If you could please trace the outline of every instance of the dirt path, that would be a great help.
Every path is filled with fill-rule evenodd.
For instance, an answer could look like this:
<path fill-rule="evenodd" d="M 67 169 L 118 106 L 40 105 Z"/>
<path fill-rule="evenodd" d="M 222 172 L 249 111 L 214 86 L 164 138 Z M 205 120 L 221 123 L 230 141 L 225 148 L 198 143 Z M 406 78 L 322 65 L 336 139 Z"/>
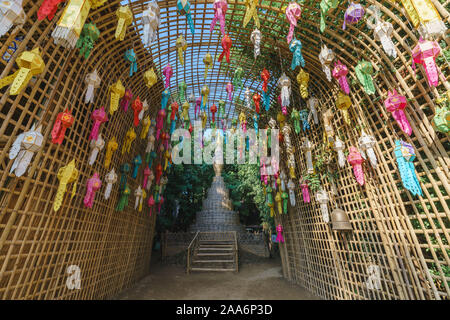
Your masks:
<path fill-rule="evenodd" d="M 123 300 L 131 299 L 142 300 L 176 300 L 180 299 L 207 300 L 233 299 L 242 300 L 250 299 L 259 300 L 305 300 L 318 299 L 300 286 L 290 283 L 282 277 L 281 265 L 277 260 L 267 260 L 267 261 L 242 265 L 238 273 L 216 272 L 186 274 L 184 269 L 180 266 L 156 264 L 152 266 L 151 274 L 142 280 L 135 286 L 121 293 L 117 298 Z"/>

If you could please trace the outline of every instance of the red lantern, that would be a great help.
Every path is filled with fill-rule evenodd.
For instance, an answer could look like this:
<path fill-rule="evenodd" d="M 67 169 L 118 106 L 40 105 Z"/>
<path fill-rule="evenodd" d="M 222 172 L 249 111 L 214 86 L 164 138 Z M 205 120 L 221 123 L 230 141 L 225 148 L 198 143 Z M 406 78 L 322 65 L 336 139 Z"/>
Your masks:
<path fill-rule="evenodd" d="M 261 95 L 259 93 L 255 93 L 253 96 L 253 100 L 255 105 L 255 110 L 258 115 L 260 112 L 260 107 Z"/>
<path fill-rule="evenodd" d="M 70 127 L 73 123 L 74 122 L 74 118 L 71 113 L 72 111 L 67 109 L 63 112 L 58 114 L 57 118 L 52 130 L 52 143 L 59 144 L 61 144 L 64 138 L 66 129 Z"/>
<path fill-rule="evenodd" d="M 210 110 L 212 114 L 212 123 L 215 123 L 215 113 L 217 112 L 217 108 L 215 104 L 213 104 L 210 109 Z"/>
<path fill-rule="evenodd" d="M 267 91 L 268 80 L 270 79 L 270 73 L 265 67 L 261 73 L 261 78 L 263 81 L 263 86 L 262 88 L 264 92 L 268 92 Z"/>
<path fill-rule="evenodd" d="M 58 4 L 62 2 L 64 2 L 64 0 L 44 0 L 37 13 L 38 19 L 39 20 L 44 20 L 47 16 L 49 20 L 52 20 L 55 15 L 58 8 Z"/>
<path fill-rule="evenodd" d="M 220 63 L 225 55 L 226 55 L 226 60 L 229 64 L 230 62 L 230 50 L 232 45 L 232 41 L 228 35 L 225 35 L 222 39 L 221 43 L 222 45 L 223 51 L 220 55 L 218 59 L 218 60 Z"/>
<path fill-rule="evenodd" d="M 134 110 L 134 121 L 133 123 L 136 128 L 139 124 L 139 115 L 143 108 L 143 105 L 139 97 L 137 97 L 134 101 L 132 105 L 132 109 Z"/>

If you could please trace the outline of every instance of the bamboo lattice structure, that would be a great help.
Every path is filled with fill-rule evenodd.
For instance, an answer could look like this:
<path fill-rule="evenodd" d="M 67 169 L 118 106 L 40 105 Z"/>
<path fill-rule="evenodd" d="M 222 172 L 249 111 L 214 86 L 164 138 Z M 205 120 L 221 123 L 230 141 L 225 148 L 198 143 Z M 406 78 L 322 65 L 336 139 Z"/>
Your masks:
<path fill-rule="evenodd" d="M 190 92 L 199 98 L 202 85 L 206 83 L 210 89 L 209 104 L 225 100 L 229 119 L 236 118 L 243 109 L 249 119 L 253 113 L 238 102 L 233 104 L 226 100 L 225 86 L 230 81 L 237 66 L 244 68 L 243 90 L 235 88 L 235 94 L 242 102 L 245 87 L 261 92 L 260 72 L 265 65 L 271 73 L 271 99 L 275 102 L 279 92 L 274 84 L 284 70 L 292 82 L 293 106 L 304 105 L 295 79 L 299 69 L 290 71 L 291 54 L 285 39 L 288 28 L 283 9 L 289 1 L 261 1 L 259 7 L 262 37 L 261 55 L 255 62 L 250 37 L 254 23 L 241 27 L 246 7 L 240 2 L 229 0 L 226 27 L 233 42 L 231 64 L 215 62 L 205 82 L 202 60 L 207 51 L 215 58 L 222 52 L 218 27 L 211 34 L 209 29 L 213 14 L 212 0 L 192 1 L 191 11 L 196 31 L 192 37 L 185 18 L 177 14 L 175 0 L 159 1 L 162 21 L 153 45 L 144 47 L 140 38 L 143 31 L 142 17 L 147 1 L 111 1 L 90 13 L 88 22 L 95 22 L 101 34 L 88 60 L 78 56 L 78 49 L 70 50 L 54 44 L 51 34 L 63 10 L 61 4 L 54 20 L 37 21 L 36 13 L 42 1 L 23 0 L 23 8 L 28 17 L 23 26 L 15 27 L 0 39 L 1 79 L 17 70 L 15 60 L 21 52 L 40 46 L 46 68 L 28 87 L 16 96 L 9 95 L 7 87 L 0 90 L 0 299 L 79 299 L 110 298 L 148 273 L 156 215 L 135 211 L 130 205 L 122 213 L 114 210 L 119 196 L 116 188 L 106 202 L 99 193 L 92 209 L 83 208 L 84 185 L 96 170 L 103 178 L 108 171 L 103 167 L 104 151 L 100 153 L 95 166 L 88 166 L 90 115 L 93 110 L 109 104 L 109 87 L 119 79 L 137 96 L 150 103 L 150 115 L 154 120 L 159 109 L 163 87 L 161 71 L 169 62 L 174 70 L 170 88 L 175 98 L 179 82 L 184 80 Z M 333 109 L 332 125 L 347 145 L 356 144 L 362 128 L 377 139 L 375 151 L 379 161 L 377 170 L 365 165 L 366 185 L 359 187 L 349 165 L 338 170 L 337 189 L 328 207 L 338 206 L 348 214 L 354 230 L 347 236 L 334 231 L 321 219 L 318 202 L 302 203 L 300 189 L 296 188 L 297 206 L 275 220 L 283 225 L 286 243 L 281 245 L 284 276 L 326 299 L 450 299 L 450 180 L 449 137 L 432 129 L 431 122 L 439 95 L 450 89 L 448 82 L 450 70 L 448 60 L 440 64 L 440 86 L 430 89 L 421 68 L 414 72 L 411 66 L 411 50 L 418 40 L 418 33 L 412 28 L 399 3 L 388 1 L 362 1 L 363 5 L 379 4 L 384 17 L 394 25 L 393 37 L 398 56 L 394 59 L 388 57 L 363 22 L 341 29 L 346 2 L 327 14 L 327 27 L 322 35 L 319 31 L 319 1 L 305 0 L 302 16 L 295 30 L 296 37 L 302 41 L 307 73 L 311 74 L 308 91 L 319 99 L 319 113 Z M 351 126 L 346 124 L 335 104 L 339 89 L 336 81 L 328 82 L 318 59 L 322 42 L 349 68 L 349 82 L 357 81 L 353 68 L 362 57 L 372 63 L 375 69 L 376 99 L 366 95 L 359 84 L 351 85 Z M 43 126 L 44 146 L 35 155 L 26 174 L 19 178 L 9 173 L 13 161 L 8 160 L 8 153 L 17 135 L 28 130 L 37 122 Z M 399 138 L 412 144 L 417 154 L 415 165 L 425 195 L 416 198 L 403 188 L 393 153 L 394 141 Z M 72 200 L 67 194 L 60 210 L 55 213 L 51 208 L 58 184 L 57 171 L 75 157 L 80 174 L 78 192 Z M 388 90 L 394 88 L 409 99 L 406 113 L 413 131 L 411 137 L 404 135 L 383 105 Z M 120 146 L 132 121 L 132 114 L 119 111 L 99 130 L 107 142 L 114 134 Z M 76 121 L 68 131 L 62 145 L 51 144 L 50 134 L 57 115 L 67 107 L 72 108 Z M 130 5 L 134 18 L 122 43 L 114 39 L 117 22 L 115 13 L 121 2 Z M 96 68 L 103 81 L 95 93 L 95 104 L 84 104 L 85 76 Z M 146 141 L 136 138 L 130 154 L 114 153 L 112 164 L 116 169 L 145 149 Z M 78 265 L 82 271 L 82 286 L 80 290 L 69 290 L 66 285 L 68 265 Z M 306 168 L 306 159 L 300 147 L 302 134 L 290 136 L 296 151 L 296 174 L 299 178 Z M 368 267 L 371 263 L 380 267 L 382 288 L 378 290 L 367 290 Z M 323 138 L 322 122 L 307 135 L 313 146 L 313 158 L 318 155 Z M 132 77 L 128 77 L 129 63 L 122 58 L 126 49 L 135 50 L 139 71 Z M 181 33 L 188 42 L 184 66 L 179 65 L 175 43 Z M 143 73 L 152 67 L 158 71 L 160 81 L 149 90 L 143 82 Z M 449 24 L 449 0 L 433 0 L 443 19 Z M 276 114 L 277 104 L 266 114 L 262 113 L 260 127 Z M 142 182 L 142 169 L 136 179 L 128 178 L 132 191 Z M 333 186 L 322 176 L 321 184 L 329 193 Z M 449 44 L 448 36 L 441 40 Z M 192 106 L 189 115 L 194 119 Z"/>

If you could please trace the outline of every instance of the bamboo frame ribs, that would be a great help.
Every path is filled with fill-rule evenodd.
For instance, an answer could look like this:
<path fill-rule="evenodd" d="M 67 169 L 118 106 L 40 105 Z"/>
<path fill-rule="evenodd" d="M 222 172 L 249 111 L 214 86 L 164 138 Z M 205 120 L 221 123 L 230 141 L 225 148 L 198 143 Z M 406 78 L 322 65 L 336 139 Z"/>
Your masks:
<path fill-rule="evenodd" d="M 284 15 L 285 0 L 260 1 L 258 14 L 261 22 L 261 56 L 254 60 L 250 35 L 253 30 L 253 22 L 242 28 L 245 7 L 242 1 L 229 0 L 225 26 L 233 42 L 231 63 L 215 61 L 221 51 L 219 31 L 209 32 L 213 11 L 212 0 L 190 0 L 196 34 L 191 35 L 184 16 L 177 15 L 176 0 L 160 1 L 161 23 L 153 45 L 144 47 L 140 38 L 143 31 L 142 14 L 148 1 L 109 1 L 89 14 L 88 21 L 96 24 L 101 34 L 87 61 L 77 51 L 54 45 L 51 35 L 63 9 L 61 4 L 54 20 L 37 21 L 36 13 L 42 1 L 23 0 L 23 8 L 28 17 L 23 26 L 16 26 L 0 40 L 0 79 L 18 70 L 14 60 L 22 52 L 39 46 L 46 65 L 44 72 L 33 79 L 25 90 L 13 97 L 5 87 L 0 93 L 0 299 L 81 299 L 110 298 L 148 273 L 156 216 L 133 210 L 130 205 L 122 212 L 114 211 L 119 195 L 115 187 L 109 200 L 97 198 L 92 209 L 83 208 L 83 194 L 87 180 L 97 171 L 103 178 L 108 171 L 103 166 L 104 152 L 100 152 L 96 165 L 88 166 L 90 115 L 93 110 L 109 104 L 109 87 L 119 79 L 136 96 L 149 102 L 151 119 L 155 119 L 161 103 L 162 69 L 170 62 L 174 72 L 170 85 L 172 97 L 176 97 L 179 82 L 185 81 L 189 92 L 199 97 L 203 83 L 210 87 L 209 104 L 225 100 L 228 119 L 236 118 L 242 109 L 250 119 L 254 112 L 242 106 L 245 88 L 262 93 L 260 73 L 265 65 L 273 75 L 269 83 L 271 100 L 277 101 L 276 81 L 284 70 L 293 84 L 290 110 L 304 108 L 306 101 L 300 97 L 296 77 L 298 70 L 289 69 L 292 56 L 285 38 L 289 26 Z M 421 69 L 413 70 L 411 66 L 411 51 L 420 37 L 410 24 L 399 2 L 366 0 L 363 5 L 377 4 L 394 27 L 393 38 L 397 53 L 397 58 L 389 58 L 364 21 L 342 30 L 343 13 L 347 6 L 344 2 L 328 13 L 326 31 L 319 33 L 320 1 L 304 0 L 302 16 L 295 30 L 295 36 L 302 41 L 306 72 L 310 74 L 308 92 L 319 100 L 319 114 L 332 109 L 332 126 L 347 146 L 356 144 L 362 129 L 376 138 L 375 152 L 380 163 L 376 169 L 363 165 L 367 183 L 362 187 L 355 181 L 350 165 L 337 169 L 336 190 L 325 176 L 321 175 L 321 186 L 331 194 L 330 208 L 340 207 L 348 214 L 353 228 L 353 233 L 344 234 L 333 231 L 322 221 L 318 202 L 302 203 L 300 188 L 296 188 L 297 206 L 289 209 L 289 214 L 274 217 L 276 222 L 282 224 L 286 241 L 281 247 L 284 276 L 322 298 L 331 299 L 450 299 L 450 293 L 450 164 L 448 135 L 434 131 L 431 122 L 437 105 L 435 100 L 449 90 L 449 61 L 440 59 L 440 86 L 431 89 Z M 352 125 L 346 124 L 335 103 L 339 90 L 336 81 L 328 82 L 317 57 L 322 44 L 326 44 L 349 69 L 352 105 L 349 110 Z M 35 123 L 43 126 L 44 145 L 35 155 L 26 174 L 19 178 L 9 172 L 13 162 L 9 160 L 8 153 L 17 135 L 30 129 Z M 424 194 L 416 198 L 403 188 L 393 153 L 395 139 L 401 139 L 413 145 L 417 155 L 415 166 Z M 77 162 L 79 191 L 72 200 L 67 194 L 60 210 L 55 213 L 52 208 L 58 184 L 57 171 L 73 159 Z M 305 134 L 313 145 L 313 160 L 318 158 L 323 141 L 324 129 L 322 122 L 307 133 L 292 134 L 291 140 L 295 153 L 297 179 L 306 170 L 306 156 L 300 147 Z M 414 133 L 409 137 L 402 133 L 382 103 L 392 88 L 407 97 L 408 105 L 405 111 Z M 133 120 L 131 113 L 120 112 L 110 118 L 100 131 L 105 141 L 115 136 L 120 146 Z M 71 108 L 76 121 L 67 133 L 63 145 L 52 144 L 50 134 L 58 113 L 67 107 Z M 368 96 L 357 82 L 354 67 L 362 57 L 374 66 L 375 96 Z M 116 11 L 121 3 L 129 4 L 134 17 L 123 42 L 115 40 Z M 131 163 L 135 155 L 144 153 L 147 141 L 137 138 L 129 154 L 114 153 L 111 163 L 118 173 L 121 163 Z M 84 104 L 85 76 L 96 69 L 103 81 L 95 93 L 95 104 Z M 243 89 L 235 89 L 235 104 L 227 100 L 225 86 L 230 81 L 237 66 L 244 68 Z M 70 290 L 66 285 L 69 265 L 79 266 L 82 274 L 81 290 Z M 381 288 L 376 290 L 366 287 L 371 265 L 380 269 Z M 133 77 L 128 76 L 129 64 L 123 57 L 126 49 L 134 49 L 139 69 Z M 175 43 L 180 34 L 188 41 L 183 67 L 178 61 Z M 432 0 L 446 24 L 450 23 L 449 0 Z M 143 74 L 153 66 L 159 75 L 158 83 L 149 89 L 144 85 Z M 205 81 L 202 60 L 208 51 L 213 57 L 214 64 Z M 269 113 L 262 112 L 260 129 L 275 115 L 280 106 L 273 104 Z M 142 169 L 136 179 L 128 178 L 132 191 L 142 182 Z M 440 40 L 443 46 L 449 44 L 448 35 Z M 189 117 L 195 118 L 192 106 Z"/>

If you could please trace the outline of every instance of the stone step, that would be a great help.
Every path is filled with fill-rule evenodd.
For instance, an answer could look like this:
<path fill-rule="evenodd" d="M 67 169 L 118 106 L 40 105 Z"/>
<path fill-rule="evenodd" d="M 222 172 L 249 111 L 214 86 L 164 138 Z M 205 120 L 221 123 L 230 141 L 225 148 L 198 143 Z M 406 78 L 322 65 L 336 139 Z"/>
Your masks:
<path fill-rule="evenodd" d="M 234 260 L 194 260 L 193 263 L 234 263 Z"/>
<path fill-rule="evenodd" d="M 197 253 L 196 256 L 202 256 L 206 257 L 211 256 L 227 256 L 235 254 L 232 252 L 228 252 L 230 253 Z"/>
<path fill-rule="evenodd" d="M 233 247 L 229 248 L 216 248 L 218 247 L 212 248 L 204 248 L 200 247 L 199 249 L 198 247 L 198 250 L 205 251 L 209 251 L 213 250 L 220 251 L 230 251 L 234 250 Z"/>
<path fill-rule="evenodd" d="M 192 271 L 204 271 L 221 272 L 233 272 L 237 270 L 233 268 L 209 268 L 195 267 L 190 269 Z"/>

